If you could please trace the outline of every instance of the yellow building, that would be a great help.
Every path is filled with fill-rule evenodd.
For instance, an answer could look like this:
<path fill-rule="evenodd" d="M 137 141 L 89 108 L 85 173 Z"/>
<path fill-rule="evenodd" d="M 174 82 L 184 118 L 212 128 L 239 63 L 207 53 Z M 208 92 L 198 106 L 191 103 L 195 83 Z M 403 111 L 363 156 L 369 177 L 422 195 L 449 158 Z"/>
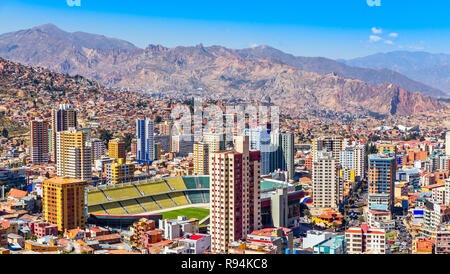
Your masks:
<path fill-rule="evenodd" d="M 68 229 L 80 228 L 84 230 L 85 224 L 85 190 L 86 182 L 82 180 L 68 178 L 56 177 L 49 179 L 43 181 L 43 196 L 42 205 L 43 209 L 42 214 L 45 221 L 54 224 L 58 225 L 58 230 L 62 232 Z"/>
<path fill-rule="evenodd" d="M 108 181 L 112 183 L 113 184 L 118 184 L 132 181 L 132 180 L 134 176 L 135 168 L 134 164 L 127 164 L 123 158 L 119 158 L 115 163 L 108 164 L 106 169 L 107 177 Z"/>
<path fill-rule="evenodd" d="M 397 147 L 393 144 L 379 144 L 377 145 L 378 149 L 378 152 L 381 153 L 397 153 Z"/>
<path fill-rule="evenodd" d="M 89 142 L 89 134 L 85 131 L 80 129 L 70 128 L 69 130 L 57 133 L 57 175 L 61 177 L 79 179 L 89 181 L 92 179 L 92 150 L 91 145 Z"/>
<path fill-rule="evenodd" d="M 126 159 L 126 154 L 125 143 L 123 140 L 117 139 L 113 139 L 115 140 L 110 140 L 108 146 L 109 157 L 111 158 L 120 159 Z"/>
<path fill-rule="evenodd" d="M 208 150 L 208 145 L 205 143 L 195 143 L 193 148 L 194 152 L 194 174 L 197 175 L 207 175 L 208 173 L 208 159 L 209 155 Z"/>

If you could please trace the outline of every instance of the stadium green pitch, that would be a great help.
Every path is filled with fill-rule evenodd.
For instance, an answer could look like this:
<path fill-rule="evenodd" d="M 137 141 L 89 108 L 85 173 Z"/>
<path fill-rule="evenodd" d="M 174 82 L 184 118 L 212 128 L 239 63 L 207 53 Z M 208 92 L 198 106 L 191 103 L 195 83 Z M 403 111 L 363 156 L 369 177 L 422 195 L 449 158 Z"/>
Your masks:
<path fill-rule="evenodd" d="M 209 215 L 209 209 L 190 207 L 192 208 L 186 208 L 169 211 L 164 212 L 160 213 L 163 215 L 163 219 L 175 219 L 179 216 L 185 216 L 188 218 L 197 218 L 199 221 L 205 218 Z"/>

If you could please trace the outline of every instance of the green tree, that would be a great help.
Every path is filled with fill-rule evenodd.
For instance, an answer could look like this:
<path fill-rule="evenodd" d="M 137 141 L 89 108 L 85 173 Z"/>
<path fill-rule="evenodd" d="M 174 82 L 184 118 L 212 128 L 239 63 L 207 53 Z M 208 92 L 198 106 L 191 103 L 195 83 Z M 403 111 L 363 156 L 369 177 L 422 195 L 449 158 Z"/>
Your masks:
<path fill-rule="evenodd" d="M 9 137 L 9 133 L 7 129 L 5 128 L 4 127 L 2 131 L 2 135 L 4 138 L 8 138 Z"/>
<path fill-rule="evenodd" d="M 113 135 L 110 131 L 104 129 L 100 129 L 99 132 L 99 139 L 101 139 L 107 146 L 108 144 L 108 142 L 112 139 Z"/>
<path fill-rule="evenodd" d="M 364 218 L 361 214 L 359 217 L 359 222 L 362 223 L 364 222 Z"/>
<path fill-rule="evenodd" d="M 125 147 L 126 151 L 130 151 L 131 149 L 132 142 L 133 138 L 133 135 L 131 134 L 126 134 L 125 137 Z"/>

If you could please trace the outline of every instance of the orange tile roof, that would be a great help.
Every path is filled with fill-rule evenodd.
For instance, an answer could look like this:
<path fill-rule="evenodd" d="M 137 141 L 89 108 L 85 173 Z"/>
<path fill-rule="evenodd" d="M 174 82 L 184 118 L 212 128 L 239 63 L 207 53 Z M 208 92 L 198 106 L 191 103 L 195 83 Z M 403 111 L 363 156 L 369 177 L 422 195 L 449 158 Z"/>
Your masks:
<path fill-rule="evenodd" d="M 28 192 L 27 191 L 23 191 L 18 189 L 11 189 L 8 195 L 8 197 L 16 198 L 20 198 L 24 197 L 28 195 Z"/>

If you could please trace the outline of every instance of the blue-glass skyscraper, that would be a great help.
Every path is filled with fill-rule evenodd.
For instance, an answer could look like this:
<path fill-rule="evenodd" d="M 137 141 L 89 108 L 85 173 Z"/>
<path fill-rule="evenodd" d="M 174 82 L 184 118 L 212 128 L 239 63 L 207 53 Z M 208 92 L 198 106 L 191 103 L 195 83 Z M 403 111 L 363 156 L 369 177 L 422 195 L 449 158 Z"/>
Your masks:
<path fill-rule="evenodd" d="M 155 157 L 154 156 L 154 124 L 153 120 L 149 119 L 137 119 L 136 122 L 136 137 L 137 147 L 136 145 L 137 151 L 137 162 L 140 164 L 144 163 L 151 164 Z"/>

